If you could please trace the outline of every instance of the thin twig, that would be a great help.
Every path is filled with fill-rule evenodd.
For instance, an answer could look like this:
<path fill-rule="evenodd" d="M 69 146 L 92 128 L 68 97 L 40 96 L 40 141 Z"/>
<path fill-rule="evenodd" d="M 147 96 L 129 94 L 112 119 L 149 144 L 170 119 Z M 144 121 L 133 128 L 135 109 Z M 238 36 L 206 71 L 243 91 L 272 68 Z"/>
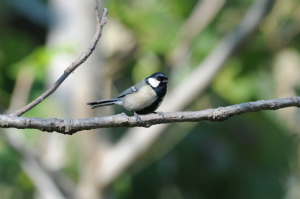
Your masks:
<path fill-rule="evenodd" d="M 76 68 L 86 61 L 89 56 L 91 55 L 95 48 L 99 39 L 100 39 L 102 32 L 102 30 L 107 21 L 107 16 L 108 12 L 106 8 L 103 9 L 103 13 L 101 21 L 100 20 L 98 5 L 98 1 L 96 0 L 95 1 L 95 8 L 97 24 L 96 28 L 96 32 L 94 37 L 90 45 L 81 55 L 81 56 L 66 69 L 63 74 L 49 89 L 36 99 L 27 105 L 23 108 L 15 112 L 13 115 L 17 116 L 21 116 L 22 115 L 40 103 L 53 93 L 61 84 Z"/>
<path fill-rule="evenodd" d="M 158 114 L 141 115 L 141 122 L 136 121 L 135 117 L 129 117 L 124 114 L 104 117 L 98 117 L 83 119 L 56 119 L 58 118 L 47 119 L 23 117 L 19 117 L 11 115 L 0 115 L 0 127 L 3 128 L 34 129 L 38 129 L 42 131 L 52 132 L 55 131 L 64 134 L 72 134 L 79 131 L 99 128 L 120 127 L 149 127 L 156 124 L 179 122 L 197 122 L 206 120 L 211 121 L 223 121 L 233 116 L 252 112 L 256 112 L 264 110 L 275 110 L 288 107 L 300 107 L 300 97 L 292 97 L 288 98 L 251 102 L 213 109 L 209 109 L 200 111 L 180 112 L 170 112 L 164 113 L 164 117 Z"/>

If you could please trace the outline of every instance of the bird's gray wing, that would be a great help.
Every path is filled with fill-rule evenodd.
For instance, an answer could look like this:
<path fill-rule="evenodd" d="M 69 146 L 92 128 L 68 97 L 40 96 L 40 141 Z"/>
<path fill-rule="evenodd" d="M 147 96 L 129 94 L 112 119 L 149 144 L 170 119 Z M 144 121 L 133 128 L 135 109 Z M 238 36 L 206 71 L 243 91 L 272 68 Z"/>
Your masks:
<path fill-rule="evenodd" d="M 117 98 L 121 98 L 129 94 L 136 92 L 143 86 L 146 84 L 144 80 L 141 81 L 137 83 L 133 86 L 127 89 L 120 94 Z"/>

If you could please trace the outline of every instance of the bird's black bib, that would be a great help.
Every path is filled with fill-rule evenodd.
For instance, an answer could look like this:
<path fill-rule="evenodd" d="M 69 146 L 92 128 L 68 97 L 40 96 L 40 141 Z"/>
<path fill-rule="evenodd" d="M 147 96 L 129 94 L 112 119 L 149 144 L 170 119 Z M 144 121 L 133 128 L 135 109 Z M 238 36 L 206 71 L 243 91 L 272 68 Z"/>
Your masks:
<path fill-rule="evenodd" d="M 167 84 L 161 84 L 160 86 L 156 87 L 152 87 L 152 89 L 156 92 L 157 96 L 158 97 L 156 101 L 149 106 L 141 110 L 135 112 L 138 114 L 146 114 L 153 113 L 159 106 L 164 98 L 165 94 L 166 96 L 167 88 Z"/>

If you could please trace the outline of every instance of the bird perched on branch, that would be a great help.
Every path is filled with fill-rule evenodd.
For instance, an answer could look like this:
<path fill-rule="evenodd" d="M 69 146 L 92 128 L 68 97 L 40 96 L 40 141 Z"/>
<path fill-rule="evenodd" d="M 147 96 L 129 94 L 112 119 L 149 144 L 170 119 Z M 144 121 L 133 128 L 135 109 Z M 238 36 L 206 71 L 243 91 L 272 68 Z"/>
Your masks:
<path fill-rule="evenodd" d="M 162 102 L 167 91 L 168 78 L 165 74 L 161 73 L 156 73 L 152 75 L 134 85 L 123 92 L 116 98 L 113 99 L 101 100 L 96 101 L 87 103 L 87 105 L 90 105 L 92 109 L 103 106 L 116 105 L 120 105 L 129 111 L 133 112 L 135 116 L 137 121 L 142 121 L 138 115 L 139 114 L 146 114 L 153 113 L 159 107 Z"/>

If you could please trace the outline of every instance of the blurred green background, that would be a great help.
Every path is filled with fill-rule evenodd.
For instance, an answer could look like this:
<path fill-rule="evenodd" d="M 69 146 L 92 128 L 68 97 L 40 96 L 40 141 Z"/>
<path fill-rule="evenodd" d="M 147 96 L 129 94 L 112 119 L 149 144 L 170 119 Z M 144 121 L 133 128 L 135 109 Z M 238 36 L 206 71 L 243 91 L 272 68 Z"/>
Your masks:
<path fill-rule="evenodd" d="M 274 111 L 265 111 L 237 116 L 220 123 L 207 122 L 172 124 L 146 154 L 103 190 L 99 188 L 97 197 L 123 199 L 135 198 L 164 199 L 172 198 L 205 199 L 223 198 L 238 199 L 261 199 L 300 198 L 299 156 L 298 152 L 299 112 L 295 107 L 284 110 Z M 153 72 L 160 71 L 166 73 L 170 79 L 170 90 L 180 84 L 211 52 L 225 35 L 231 31 L 255 1 L 245 0 L 215 1 L 220 7 L 205 27 L 191 38 L 185 38 L 182 31 L 194 10 L 205 1 L 189 0 L 144 0 L 112 0 L 101 2 L 101 7 L 105 6 L 109 9 L 108 21 L 95 53 L 91 57 L 92 61 L 83 64 L 59 89 L 55 94 L 24 115 L 32 117 L 52 118 L 57 117 L 78 118 L 112 114 L 124 111 L 120 106 L 91 112 L 84 103 L 95 99 L 114 97 L 120 92 Z M 5 0 L 0 2 L 0 114 L 11 113 L 37 97 L 49 87 L 57 78 L 54 74 L 59 69 L 58 75 L 87 47 L 93 35 L 95 23 L 92 0 L 89 4 L 81 1 Z M 298 95 L 300 67 L 300 0 L 295 0 L 276 1 L 269 15 L 265 17 L 251 37 L 244 42 L 234 56 L 229 59 L 213 81 L 201 95 L 188 106 L 185 110 L 198 110 L 257 100 L 281 98 Z M 60 135 L 54 143 L 63 142 L 54 159 L 47 159 L 52 150 L 47 133 L 34 130 L 18 130 L 14 133 L 23 135 L 26 142 L 44 164 L 56 162 L 53 170 L 63 172 L 75 185 L 76 191 L 84 181 L 85 169 L 97 145 L 105 146 L 104 139 L 112 145 L 120 140 L 126 132 L 126 127 L 92 132 L 80 132 L 71 136 Z M 23 157 L 9 146 L 5 140 L 0 138 L 0 199 L 21 198 L 45 198 L 38 193 L 35 183 L 22 167 Z M 185 41 L 189 41 L 187 56 L 178 60 L 173 55 L 173 50 Z M 65 12 L 59 13 L 60 4 L 69 4 L 65 10 L 73 10 L 78 14 L 71 19 Z M 81 27 L 77 34 L 69 29 L 68 24 Z M 70 92 L 73 84 L 82 82 L 83 86 L 77 86 L 74 92 Z M 90 23 L 91 31 L 81 28 Z M 69 35 L 74 34 L 75 40 L 69 40 Z M 61 56 L 74 56 L 69 59 Z M 95 137 L 100 140 L 91 142 Z"/>

